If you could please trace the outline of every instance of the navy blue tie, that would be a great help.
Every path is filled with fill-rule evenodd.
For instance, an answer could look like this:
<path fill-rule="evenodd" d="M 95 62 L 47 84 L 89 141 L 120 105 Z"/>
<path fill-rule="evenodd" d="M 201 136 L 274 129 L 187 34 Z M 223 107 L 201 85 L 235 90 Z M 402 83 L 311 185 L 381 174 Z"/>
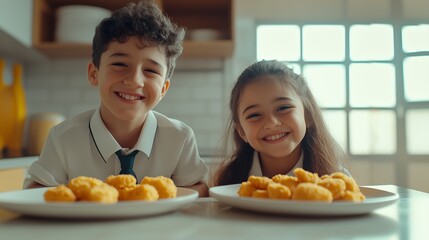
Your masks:
<path fill-rule="evenodd" d="M 133 170 L 134 160 L 136 154 L 140 151 L 136 150 L 131 153 L 127 155 L 123 155 L 121 150 L 117 150 L 119 151 L 115 152 L 119 159 L 121 164 L 121 170 L 119 174 L 130 174 L 134 176 L 136 180 L 137 183 L 138 181 L 136 174 Z"/>

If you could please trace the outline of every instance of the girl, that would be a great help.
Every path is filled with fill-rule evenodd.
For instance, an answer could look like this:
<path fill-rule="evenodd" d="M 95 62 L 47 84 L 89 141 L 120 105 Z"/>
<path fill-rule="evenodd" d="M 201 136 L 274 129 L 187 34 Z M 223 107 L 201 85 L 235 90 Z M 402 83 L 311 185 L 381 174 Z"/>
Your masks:
<path fill-rule="evenodd" d="M 214 185 L 223 185 L 240 183 L 247 180 L 250 175 L 272 177 L 277 174 L 292 174 L 294 168 L 301 167 L 308 171 L 315 172 L 321 175 L 339 171 L 348 172 L 340 166 L 340 162 L 346 158 L 345 154 L 329 133 L 323 120 L 321 112 L 305 81 L 301 76 L 296 74 L 284 64 L 278 61 L 260 61 L 250 66 L 241 74 L 232 90 L 230 101 L 231 118 L 227 130 L 233 133 L 234 147 L 232 156 L 222 163 L 215 176 Z"/>

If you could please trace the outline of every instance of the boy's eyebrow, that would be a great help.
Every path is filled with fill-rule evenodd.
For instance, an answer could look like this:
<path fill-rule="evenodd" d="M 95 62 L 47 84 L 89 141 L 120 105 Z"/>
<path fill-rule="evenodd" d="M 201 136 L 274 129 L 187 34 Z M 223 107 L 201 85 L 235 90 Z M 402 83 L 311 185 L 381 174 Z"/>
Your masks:
<path fill-rule="evenodd" d="M 121 52 L 115 52 L 117 53 L 113 53 L 108 57 L 122 57 L 129 56 L 129 54 Z M 148 61 L 155 65 L 156 65 L 161 68 L 163 69 L 164 68 L 162 64 L 152 59 L 148 59 Z"/>
<path fill-rule="evenodd" d="M 292 99 L 288 97 L 278 97 L 274 99 L 273 102 L 284 101 L 292 101 Z M 258 104 L 255 104 L 251 105 L 245 108 L 242 113 L 243 114 L 247 111 L 258 106 Z"/>
<path fill-rule="evenodd" d="M 120 52 L 114 52 L 116 53 L 112 53 L 109 57 L 117 57 L 128 56 L 128 54 Z"/>

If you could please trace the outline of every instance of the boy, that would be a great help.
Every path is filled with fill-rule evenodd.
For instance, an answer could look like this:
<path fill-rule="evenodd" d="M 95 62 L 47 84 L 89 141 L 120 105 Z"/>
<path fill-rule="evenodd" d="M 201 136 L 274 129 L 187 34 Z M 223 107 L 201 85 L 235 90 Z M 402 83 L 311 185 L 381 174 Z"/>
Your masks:
<path fill-rule="evenodd" d="M 144 176 L 163 176 L 172 178 L 176 185 L 196 189 L 202 197 L 208 195 L 204 178 L 207 173 L 207 167 L 199 155 L 193 131 L 182 122 L 169 118 L 152 110 L 166 94 L 175 65 L 175 59 L 181 54 L 184 31 L 163 15 L 155 3 L 151 1 L 141 1 L 136 4 L 132 3 L 116 12 L 109 18 L 104 19 L 97 28 L 93 41 L 92 61 L 88 65 L 88 78 L 91 85 L 98 87 L 101 101 L 98 109 L 86 112 L 65 121 L 52 129 L 46 142 L 39 159 L 31 165 L 28 171 L 29 175 L 25 183 L 27 187 L 50 186 L 65 184 L 71 179 L 80 176 L 89 176 L 104 180 L 107 176 L 122 173 L 134 174 L 140 182 Z M 130 159 L 122 160 L 124 154 Z M 125 167 L 126 162 L 131 165 Z M 135 154 L 135 161 L 132 163 Z"/>

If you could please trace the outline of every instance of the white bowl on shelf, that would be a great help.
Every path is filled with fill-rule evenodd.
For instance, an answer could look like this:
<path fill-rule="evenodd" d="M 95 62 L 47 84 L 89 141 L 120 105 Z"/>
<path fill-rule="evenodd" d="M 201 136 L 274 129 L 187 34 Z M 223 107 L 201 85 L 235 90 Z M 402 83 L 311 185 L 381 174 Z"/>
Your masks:
<path fill-rule="evenodd" d="M 96 26 L 100 23 L 103 19 L 111 16 L 111 11 L 107 9 L 99 7 L 86 5 L 66 5 L 68 6 L 59 7 L 56 13 L 57 21 L 55 33 L 55 38 L 57 42 L 72 43 L 91 43 L 94 35 Z"/>

